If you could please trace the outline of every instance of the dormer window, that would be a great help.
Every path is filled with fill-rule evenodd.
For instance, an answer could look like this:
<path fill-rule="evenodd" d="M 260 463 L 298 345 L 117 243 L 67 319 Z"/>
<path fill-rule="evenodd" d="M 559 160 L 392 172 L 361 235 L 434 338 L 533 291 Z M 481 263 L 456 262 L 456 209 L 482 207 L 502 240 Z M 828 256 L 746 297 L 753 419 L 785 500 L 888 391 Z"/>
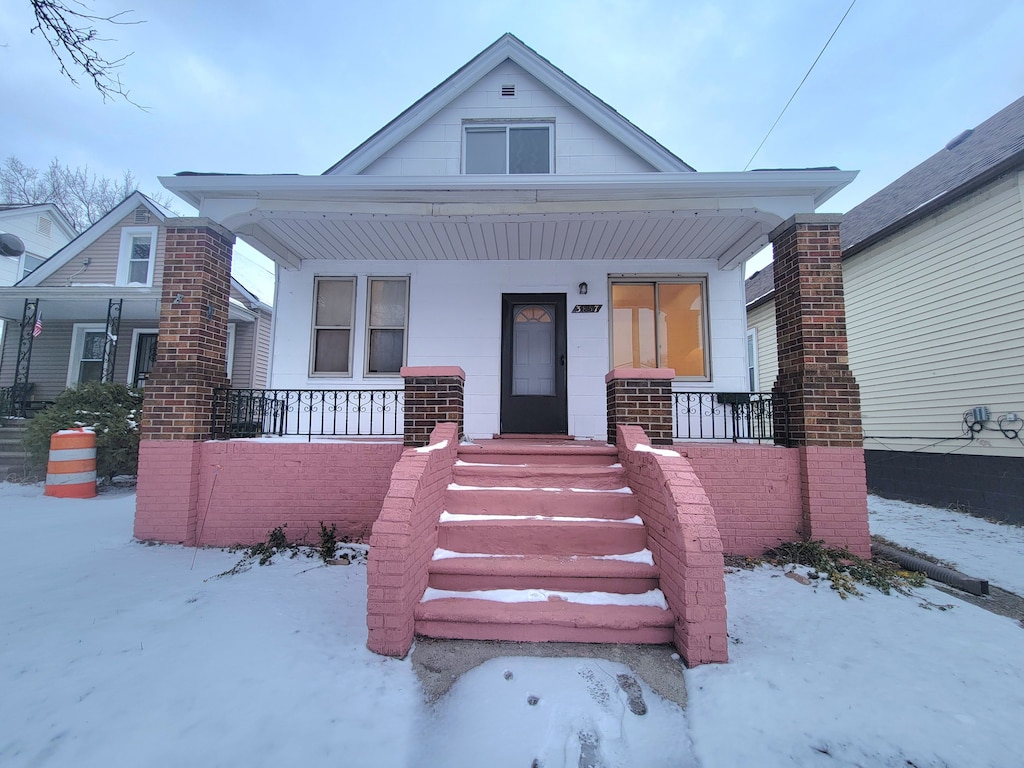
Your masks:
<path fill-rule="evenodd" d="M 465 174 L 547 174 L 552 172 L 553 140 L 553 125 L 549 123 L 513 123 L 509 124 L 467 124 L 464 129 L 463 165 Z"/>
<path fill-rule="evenodd" d="M 117 285 L 135 285 L 152 286 L 157 234 L 157 227 L 126 227 L 122 229 L 118 266 Z"/>

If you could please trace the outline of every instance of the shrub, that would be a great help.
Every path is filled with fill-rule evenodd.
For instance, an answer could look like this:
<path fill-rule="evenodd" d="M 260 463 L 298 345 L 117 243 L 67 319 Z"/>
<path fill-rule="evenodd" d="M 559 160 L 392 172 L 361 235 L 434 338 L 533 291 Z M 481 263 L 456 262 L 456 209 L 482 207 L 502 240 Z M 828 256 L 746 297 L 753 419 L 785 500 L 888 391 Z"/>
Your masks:
<path fill-rule="evenodd" d="M 137 475 L 142 406 L 142 391 L 122 384 L 106 384 L 91 382 L 65 391 L 54 402 L 28 422 L 25 443 L 31 468 L 40 473 L 45 473 L 52 434 L 60 430 L 78 427 L 92 427 L 96 434 L 97 462 L 97 476 L 110 480 L 117 475 Z"/>

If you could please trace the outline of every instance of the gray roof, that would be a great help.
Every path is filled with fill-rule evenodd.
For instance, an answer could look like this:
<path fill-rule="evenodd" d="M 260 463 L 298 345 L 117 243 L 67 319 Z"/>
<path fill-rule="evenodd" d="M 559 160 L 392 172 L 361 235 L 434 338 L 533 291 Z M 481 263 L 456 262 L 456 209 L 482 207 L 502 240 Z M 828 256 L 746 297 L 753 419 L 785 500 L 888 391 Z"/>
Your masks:
<path fill-rule="evenodd" d="M 841 239 L 844 255 L 850 255 L 850 250 L 858 251 L 877 240 L 967 193 L 1018 165 L 1024 164 L 1024 96 L 974 128 L 952 139 L 947 146 L 848 212 L 844 217 L 841 227 Z"/>
<path fill-rule="evenodd" d="M 774 277 L 773 264 L 769 263 L 766 267 L 747 278 L 745 282 L 745 289 L 746 303 L 749 308 L 759 300 L 769 297 L 774 291 Z"/>

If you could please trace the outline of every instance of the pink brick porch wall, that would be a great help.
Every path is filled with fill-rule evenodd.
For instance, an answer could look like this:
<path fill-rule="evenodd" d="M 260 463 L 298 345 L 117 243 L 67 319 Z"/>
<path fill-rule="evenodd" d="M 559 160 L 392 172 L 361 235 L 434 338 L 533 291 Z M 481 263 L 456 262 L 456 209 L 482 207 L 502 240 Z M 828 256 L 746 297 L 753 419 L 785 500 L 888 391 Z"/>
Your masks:
<path fill-rule="evenodd" d="M 635 451 L 637 444 L 649 445 L 649 439 L 639 426 L 618 425 L 619 458 L 626 471 L 648 533 L 649 546 L 659 569 L 661 588 L 675 617 L 675 645 L 689 666 L 728 661 L 724 567 L 722 544 L 712 506 L 687 458 Z"/>
<path fill-rule="evenodd" d="M 391 483 L 380 514 L 373 526 L 367 573 L 367 601 L 368 649 L 380 654 L 404 657 L 410 649 L 414 635 L 414 610 L 427 585 L 428 569 L 437 541 L 437 527 L 447 488 L 451 481 L 458 448 L 458 426 L 451 422 L 437 424 L 429 438 L 430 447 L 448 442 L 443 448 L 426 451 L 422 449 L 407 449 L 393 470 Z"/>
<path fill-rule="evenodd" d="M 321 522 L 337 525 L 338 535 L 365 542 L 387 494 L 391 472 L 403 449 L 398 442 L 306 443 L 247 441 L 210 442 L 143 440 L 140 447 L 140 466 L 135 533 L 137 539 L 217 546 L 263 542 L 271 529 L 286 523 L 289 541 L 316 543 Z"/>
<path fill-rule="evenodd" d="M 801 495 L 801 469 L 799 449 L 739 444 L 700 444 L 691 442 L 676 444 L 675 448 L 687 457 L 712 504 L 726 554 L 756 556 L 784 542 L 799 541 L 805 536 Z"/>
<path fill-rule="evenodd" d="M 832 544 L 843 546 L 859 557 L 871 558 L 870 532 L 867 524 L 866 489 L 866 475 L 863 449 L 859 447 L 831 447 L 810 445 L 798 449 L 803 467 L 802 495 L 805 508 L 812 510 L 807 519 L 807 537 L 811 540 L 823 540 Z"/>

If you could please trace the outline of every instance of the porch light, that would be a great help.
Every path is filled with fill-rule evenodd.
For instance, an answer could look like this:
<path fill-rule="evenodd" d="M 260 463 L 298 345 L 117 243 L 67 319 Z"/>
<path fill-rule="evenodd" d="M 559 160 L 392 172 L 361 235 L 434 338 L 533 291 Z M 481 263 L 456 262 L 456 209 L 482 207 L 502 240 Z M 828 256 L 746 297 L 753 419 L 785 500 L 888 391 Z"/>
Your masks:
<path fill-rule="evenodd" d="M 578 286 L 578 291 L 579 295 L 586 295 L 588 292 L 588 286 L 587 282 L 581 282 Z"/>

